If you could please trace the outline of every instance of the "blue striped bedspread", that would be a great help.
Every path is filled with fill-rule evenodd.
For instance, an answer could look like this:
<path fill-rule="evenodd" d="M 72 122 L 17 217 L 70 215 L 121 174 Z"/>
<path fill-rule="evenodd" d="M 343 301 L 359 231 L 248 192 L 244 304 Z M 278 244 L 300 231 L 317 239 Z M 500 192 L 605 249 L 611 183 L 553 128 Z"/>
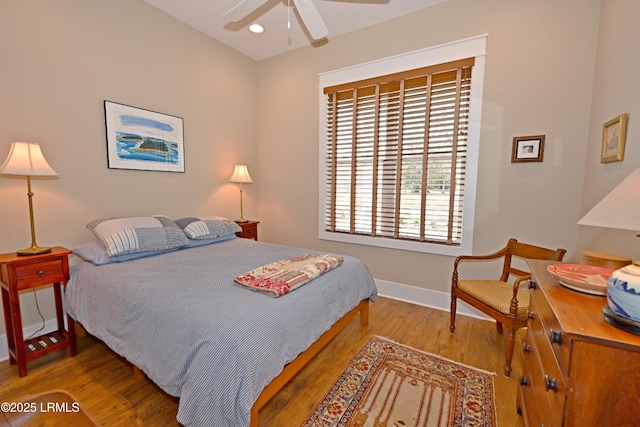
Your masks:
<path fill-rule="evenodd" d="M 88 332 L 102 340 L 113 350 L 141 369 L 167 394 L 180 397 L 177 420 L 185 426 L 228 427 L 244 427 L 249 425 L 251 407 L 265 386 L 280 373 L 284 366 L 305 350 L 340 318 L 364 299 L 375 299 L 377 292 L 373 279 L 365 264 L 354 258 L 345 255 L 343 264 L 284 296 L 275 298 L 234 284 L 234 277 L 262 265 L 298 255 L 309 250 L 243 239 L 234 239 L 206 246 L 190 248 L 130 261 L 97 266 L 84 261 L 72 266 L 65 296 L 67 309 L 72 317 L 82 323 Z"/>

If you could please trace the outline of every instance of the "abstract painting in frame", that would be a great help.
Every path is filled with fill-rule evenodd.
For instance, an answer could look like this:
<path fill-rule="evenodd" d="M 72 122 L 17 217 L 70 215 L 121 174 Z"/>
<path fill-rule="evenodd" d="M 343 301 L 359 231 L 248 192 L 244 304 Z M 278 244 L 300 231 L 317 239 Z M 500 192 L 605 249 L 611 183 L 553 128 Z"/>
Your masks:
<path fill-rule="evenodd" d="M 601 163 L 621 161 L 624 159 L 624 154 L 626 134 L 626 128 L 627 114 L 625 113 L 607 122 L 603 126 L 602 144 L 601 159 Z"/>
<path fill-rule="evenodd" d="M 533 136 L 514 137 L 512 144 L 512 156 L 511 163 L 522 162 L 543 162 L 545 135 L 535 135 Z"/>
<path fill-rule="evenodd" d="M 182 118 L 116 103 L 104 100 L 107 141 L 108 169 L 125 169 L 151 171 L 176 172 L 184 172 L 185 168 L 184 153 L 183 122 Z"/>

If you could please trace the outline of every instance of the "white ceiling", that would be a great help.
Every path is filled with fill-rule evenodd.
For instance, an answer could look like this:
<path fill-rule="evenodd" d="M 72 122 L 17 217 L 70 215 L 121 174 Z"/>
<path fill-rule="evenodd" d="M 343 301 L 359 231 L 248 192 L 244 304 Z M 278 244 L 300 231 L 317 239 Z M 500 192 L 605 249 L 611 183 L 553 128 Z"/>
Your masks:
<path fill-rule="evenodd" d="M 311 44 L 315 46 L 320 46 L 330 41 L 332 37 L 394 18 L 440 3 L 447 0 L 313 0 L 329 31 L 329 38 L 314 42 L 301 24 L 292 2 L 288 0 L 269 0 L 265 5 L 238 22 L 231 22 L 223 15 L 243 0 L 145 0 L 145 1 L 217 40 L 241 52 L 255 60 L 260 60 Z M 256 21 L 265 27 L 265 33 L 259 35 L 248 32 L 248 26 Z M 291 28 L 287 28 L 290 20 Z"/>

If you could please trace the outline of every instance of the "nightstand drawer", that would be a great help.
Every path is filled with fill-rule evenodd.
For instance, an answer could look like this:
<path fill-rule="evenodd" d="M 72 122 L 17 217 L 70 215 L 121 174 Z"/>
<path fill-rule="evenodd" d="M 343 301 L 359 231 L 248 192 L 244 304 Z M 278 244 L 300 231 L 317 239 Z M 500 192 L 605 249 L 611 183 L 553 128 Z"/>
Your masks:
<path fill-rule="evenodd" d="M 248 221 L 243 223 L 237 223 L 242 229 L 242 231 L 236 233 L 236 237 L 254 240 L 258 240 L 258 227 L 259 221 Z"/>
<path fill-rule="evenodd" d="M 23 289 L 44 284 L 66 281 L 64 266 L 61 259 L 58 259 L 49 261 L 15 267 L 18 289 Z"/>
<path fill-rule="evenodd" d="M 241 232 L 239 233 L 241 238 L 257 240 L 257 228 L 253 227 L 250 227 L 245 229 Z"/>

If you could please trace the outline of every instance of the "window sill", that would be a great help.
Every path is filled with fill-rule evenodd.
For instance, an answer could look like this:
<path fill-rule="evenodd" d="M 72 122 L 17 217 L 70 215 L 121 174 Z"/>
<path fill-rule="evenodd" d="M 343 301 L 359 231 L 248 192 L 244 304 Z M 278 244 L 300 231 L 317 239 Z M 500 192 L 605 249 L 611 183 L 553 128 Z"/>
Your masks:
<path fill-rule="evenodd" d="M 341 233 L 333 233 L 322 230 L 319 234 L 319 239 L 324 240 L 378 247 L 427 253 L 454 257 L 460 255 L 471 254 L 471 244 L 463 242 L 461 245 L 449 245 L 407 240 L 401 240 L 360 235 Z"/>

